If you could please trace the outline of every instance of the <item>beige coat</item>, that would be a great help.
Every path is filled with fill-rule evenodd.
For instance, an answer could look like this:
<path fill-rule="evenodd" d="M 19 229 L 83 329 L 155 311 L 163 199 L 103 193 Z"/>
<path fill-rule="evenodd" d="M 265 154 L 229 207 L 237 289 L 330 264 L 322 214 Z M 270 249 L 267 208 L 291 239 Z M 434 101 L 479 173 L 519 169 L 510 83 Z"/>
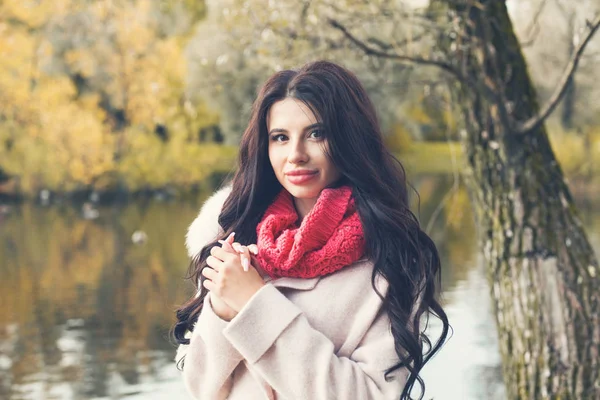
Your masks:
<path fill-rule="evenodd" d="M 210 306 L 210 293 L 206 296 L 203 309 L 190 339 L 190 345 L 180 345 L 176 357 L 176 362 L 185 354 L 183 373 L 186 386 L 194 399 L 209 400 L 225 399 L 238 400 L 270 399 L 289 400 L 399 399 L 407 377 L 407 371 L 404 367 L 393 372 L 394 381 L 386 382 L 383 371 L 398 362 L 388 316 L 381 308 L 381 301 L 371 286 L 372 262 L 362 259 L 328 276 L 305 279 L 284 277 L 272 280 L 259 290 L 230 322 L 219 319 Z M 197 217 L 188 230 L 186 243 L 190 257 L 196 255 L 207 242 L 215 238 L 219 231 L 217 219 L 223 203 L 231 189 L 227 187 L 219 191 L 206 201 Z M 388 283 L 379 277 L 375 284 L 384 296 Z"/>

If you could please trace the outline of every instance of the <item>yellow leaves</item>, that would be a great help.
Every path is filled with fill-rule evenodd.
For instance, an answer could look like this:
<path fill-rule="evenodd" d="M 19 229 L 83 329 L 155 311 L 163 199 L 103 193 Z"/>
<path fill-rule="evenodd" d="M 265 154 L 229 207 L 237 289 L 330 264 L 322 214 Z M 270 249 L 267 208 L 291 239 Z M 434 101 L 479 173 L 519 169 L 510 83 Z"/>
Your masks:
<path fill-rule="evenodd" d="M 33 40 L 25 34 L 17 32 L 13 32 L 6 35 L 0 35 L 0 99 L 3 106 L 0 112 L 8 118 L 27 118 L 30 114 L 29 108 L 30 92 L 31 62 L 32 58 Z"/>
<path fill-rule="evenodd" d="M 41 80 L 38 84 L 34 98 L 39 108 L 39 111 L 49 110 L 63 103 L 69 103 L 71 99 L 75 96 L 76 90 L 71 81 L 65 77 L 48 77 Z"/>
<path fill-rule="evenodd" d="M 180 135 L 175 134 L 168 143 L 162 143 L 155 135 L 129 129 L 126 133 L 127 154 L 119 165 L 119 173 L 123 176 L 128 187 L 133 190 L 149 187 L 154 188 L 169 186 L 176 187 L 184 187 L 200 182 L 205 179 L 214 171 L 230 169 L 233 165 L 237 150 L 234 146 L 224 146 L 213 144 L 205 144 L 189 143 Z"/>
<path fill-rule="evenodd" d="M 92 55 L 88 49 L 75 49 L 65 52 L 64 57 L 65 61 L 71 70 L 79 72 L 82 75 L 86 77 L 91 77 L 95 72 L 95 62 L 93 54 Z"/>
<path fill-rule="evenodd" d="M 23 177 L 23 189 L 30 191 L 41 181 L 45 186 L 61 190 L 70 190 L 89 184 L 98 176 L 112 168 L 112 141 L 106 128 L 98 117 L 102 114 L 92 107 L 93 98 L 82 104 L 72 101 L 75 94 L 75 89 L 68 78 L 45 78 L 40 80 L 30 105 L 32 113 L 36 116 L 36 122 L 23 126 L 24 132 L 16 137 L 13 149 L 3 157 L 3 165 L 11 173 Z"/>
<path fill-rule="evenodd" d="M 405 126 L 400 123 L 396 123 L 392 128 L 392 131 L 389 135 L 385 137 L 385 141 L 386 145 L 391 151 L 396 153 L 405 152 L 411 147 L 413 141 L 410 133 Z"/>
<path fill-rule="evenodd" d="M 174 6 L 166 20 L 161 5 L 152 0 L 78 2 L 71 0 L 36 2 L 25 0 L 5 0 L 0 3 L 0 164 L 8 174 L 18 176 L 22 191 L 31 194 L 43 188 L 66 192 L 100 182 L 107 188 L 124 180 L 133 189 L 173 184 L 172 174 L 180 174 L 185 182 L 196 183 L 208 174 L 210 167 L 197 168 L 192 159 L 202 154 L 205 160 L 221 160 L 219 151 L 204 155 L 197 144 L 188 144 L 189 138 L 196 138 L 199 128 L 215 122 L 215 115 L 190 101 L 185 93 L 186 65 L 184 34 L 165 33 L 164 24 L 182 9 Z M 169 143 L 165 144 L 153 133 L 158 123 L 168 132 Z M 202 13 L 204 7 L 187 2 L 185 6 Z M 188 19 L 183 30 L 190 28 Z M 175 26 L 171 32 L 180 32 Z M 124 179 L 119 174 L 128 174 Z"/>
<path fill-rule="evenodd" d="M 77 6 L 79 2 L 75 0 L 54 0 L 50 1 L 30 0 L 3 0 L 0 4 L 0 20 L 7 20 L 25 30 L 34 31 L 42 28 L 50 21 L 57 18 L 66 13 L 73 10 Z"/>
<path fill-rule="evenodd" d="M 122 50 L 127 52 L 129 56 L 147 52 L 149 46 L 154 42 L 155 38 L 154 32 L 145 25 L 139 24 L 141 22 L 138 17 L 132 15 L 132 19 L 127 21 L 123 20 L 121 24 L 117 25 L 118 33 L 118 43 Z"/>
<path fill-rule="evenodd" d="M 465 188 L 461 187 L 452 193 L 452 196 L 450 197 L 446 206 L 446 224 L 454 230 L 458 230 L 465 225 L 465 220 L 471 218 L 470 210 L 471 210 L 469 197 Z"/>
<path fill-rule="evenodd" d="M 162 122 L 171 119 L 175 113 L 179 111 L 179 97 L 183 90 L 184 84 L 183 80 L 186 72 L 185 66 L 186 62 L 181 46 L 176 39 L 173 38 L 157 42 L 145 56 L 134 61 L 133 69 L 137 72 L 131 75 L 129 81 L 129 99 L 127 111 L 132 123 L 144 125 L 149 128 L 153 127 L 155 122 Z"/>
<path fill-rule="evenodd" d="M 407 114 L 408 117 L 415 122 L 421 124 L 428 124 L 432 123 L 432 119 L 430 115 L 426 111 L 423 107 L 417 104 L 415 104 L 408 107 Z"/>
<path fill-rule="evenodd" d="M 107 1 L 96 1 L 89 4 L 89 9 L 99 20 L 103 21 L 109 18 L 111 13 L 111 4 Z"/>
<path fill-rule="evenodd" d="M 44 24 L 48 17 L 48 7 L 51 2 L 45 1 L 39 2 L 31 0 L 5 0 L 1 3 L 0 13 L 4 18 L 18 21 L 27 26 L 33 28 L 37 28 Z"/>

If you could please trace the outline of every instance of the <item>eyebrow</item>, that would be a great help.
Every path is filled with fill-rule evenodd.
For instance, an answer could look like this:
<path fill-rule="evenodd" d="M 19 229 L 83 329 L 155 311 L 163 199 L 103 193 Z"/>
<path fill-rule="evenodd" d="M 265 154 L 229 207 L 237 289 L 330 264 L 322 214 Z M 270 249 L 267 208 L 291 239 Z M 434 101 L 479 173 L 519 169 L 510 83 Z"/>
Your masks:
<path fill-rule="evenodd" d="M 319 127 L 323 128 L 323 124 L 321 123 L 314 123 L 316 124 L 312 124 L 304 128 L 303 131 L 305 132 L 308 130 Z M 285 129 L 281 128 L 273 128 L 269 133 L 269 134 L 278 133 L 285 133 L 289 132 Z"/>

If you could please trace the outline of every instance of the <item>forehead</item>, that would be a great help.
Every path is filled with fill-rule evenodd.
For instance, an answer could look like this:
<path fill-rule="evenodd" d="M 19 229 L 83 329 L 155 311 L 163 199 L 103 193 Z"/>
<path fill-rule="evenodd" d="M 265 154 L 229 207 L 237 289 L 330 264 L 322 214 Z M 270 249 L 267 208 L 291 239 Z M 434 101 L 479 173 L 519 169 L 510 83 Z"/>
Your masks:
<path fill-rule="evenodd" d="M 318 121 L 315 115 L 306 104 L 299 100 L 292 98 L 287 98 L 274 103 L 271 107 L 267 116 L 267 129 L 279 128 L 288 130 L 301 129 L 307 126 L 318 122 Z"/>

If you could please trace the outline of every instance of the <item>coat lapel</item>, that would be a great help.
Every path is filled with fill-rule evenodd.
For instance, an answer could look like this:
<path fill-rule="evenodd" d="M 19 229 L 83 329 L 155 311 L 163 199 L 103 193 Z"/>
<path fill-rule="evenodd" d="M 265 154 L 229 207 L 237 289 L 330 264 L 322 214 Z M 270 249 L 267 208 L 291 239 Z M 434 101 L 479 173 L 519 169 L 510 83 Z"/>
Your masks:
<path fill-rule="evenodd" d="M 314 288 L 321 278 L 322 277 L 318 276 L 313 278 L 301 278 L 283 277 L 265 281 L 272 284 L 276 287 L 289 288 L 299 290 L 310 290 Z"/>
<path fill-rule="evenodd" d="M 319 276 L 312 278 L 302 278 L 284 277 L 273 279 L 269 279 L 268 274 L 264 281 L 272 284 L 277 287 L 289 288 L 299 290 L 309 290 L 313 289 L 316 285 L 324 276 Z M 360 264 L 368 261 L 367 257 L 365 256 L 343 269 L 349 269 L 354 268 Z"/>

